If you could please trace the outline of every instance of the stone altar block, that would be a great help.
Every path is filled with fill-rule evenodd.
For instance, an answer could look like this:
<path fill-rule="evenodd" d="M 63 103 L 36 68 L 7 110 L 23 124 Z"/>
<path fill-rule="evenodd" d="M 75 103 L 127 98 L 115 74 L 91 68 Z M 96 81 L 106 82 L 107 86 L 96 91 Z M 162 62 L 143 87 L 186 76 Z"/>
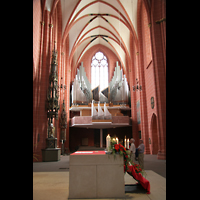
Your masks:
<path fill-rule="evenodd" d="M 114 159 L 114 155 L 107 154 L 103 151 L 94 151 L 82 152 L 78 151 L 70 155 L 70 159 L 69 182 L 69 199 L 78 198 L 125 198 L 124 174 L 124 167 L 123 156 L 116 155 Z"/>

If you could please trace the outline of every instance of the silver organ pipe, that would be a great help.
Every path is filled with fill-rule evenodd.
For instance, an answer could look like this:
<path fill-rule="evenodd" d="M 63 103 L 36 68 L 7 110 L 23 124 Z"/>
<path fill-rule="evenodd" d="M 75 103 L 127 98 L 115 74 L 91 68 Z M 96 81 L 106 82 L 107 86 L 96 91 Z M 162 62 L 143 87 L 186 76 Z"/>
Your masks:
<path fill-rule="evenodd" d="M 107 102 L 108 104 L 108 101 L 113 103 L 114 104 L 128 104 L 128 101 L 130 94 L 129 88 L 126 76 L 124 74 L 123 76 L 123 71 L 118 64 L 116 61 L 116 65 L 112 79 L 109 84 L 109 87 L 101 91 L 99 99 L 101 103 Z M 72 85 L 72 92 L 71 90 L 72 96 L 72 101 L 73 105 L 76 104 L 87 104 L 91 102 L 92 102 L 92 97 L 91 84 L 87 78 L 85 70 L 83 66 L 83 62 L 82 61 L 78 70 L 77 68 L 77 74 Z"/>
<path fill-rule="evenodd" d="M 91 108 L 92 106 L 91 111 L 92 120 L 93 119 L 98 119 L 98 113 L 95 108 L 94 105 L 94 100 L 92 100 Z"/>
<path fill-rule="evenodd" d="M 112 119 L 112 115 L 108 110 L 106 106 L 106 101 L 104 104 L 104 119 Z"/>
<path fill-rule="evenodd" d="M 104 102 L 108 103 L 108 99 L 104 94 L 103 95 L 101 91 L 100 96 L 99 98 L 100 102 L 104 103 Z"/>
<path fill-rule="evenodd" d="M 82 61 L 79 69 L 77 69 L 77 74 L 72 85 L 72 103 L 75 104 L 87 104 L 92 101 L 91 85 L 86 75 L 85 70 L 83 66 L 83 62 Z"/>
<path fill-rule="evenodd" d="M 100 105 L 100 101 L 98 101 L 98 119 L 104 119 L 104 114 L 103 110 L 102 110 Z"/>
<path fill-rule="evenodd" d="M 110 88 L 110 92 L 111 102 L 113 102 L 113 104 L 126 104 L 128 103 L 129 89 L 127 80 L 125 76 L 124 74 L 123 76 L 123 72 L 122 68 L 120 71 L 120 68 L 118 64 L 118 62 L 116 62 L 116 66 L 115 68 L 114 75 L 110 83 L 109 84 Z"/>

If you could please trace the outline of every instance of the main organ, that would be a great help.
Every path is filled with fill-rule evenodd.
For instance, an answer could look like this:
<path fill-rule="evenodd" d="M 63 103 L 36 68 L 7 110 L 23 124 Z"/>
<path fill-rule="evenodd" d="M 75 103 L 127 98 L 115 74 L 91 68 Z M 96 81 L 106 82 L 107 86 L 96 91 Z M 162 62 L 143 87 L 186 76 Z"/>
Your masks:
<path fill-rule="evenodd" d="M 83 63 L 82 61 L 78 70 L 77 68 L 77 73 L 72 84 L 71 95 L 71 100 L 72 106 L 77 105 L 86 105 L 93 102 L 91 101 L 95 99 L 95 102 L 105 103 L 111 103 L 114 105 L 122 105 L 129 104 L 130 94 L 129 88 L 126 76 L 124 74 L 123 76 L 123 71 L 118 64 L 116 61 L 116 65 L 112 79 L 108 85 L 109 86 L 101 91 L 99 91 L 99 87 L 97 87 L 92 90 L 91 89 L 91 84 L 88 79 L 86 75 L 85 68 L 83 67 Z"/>

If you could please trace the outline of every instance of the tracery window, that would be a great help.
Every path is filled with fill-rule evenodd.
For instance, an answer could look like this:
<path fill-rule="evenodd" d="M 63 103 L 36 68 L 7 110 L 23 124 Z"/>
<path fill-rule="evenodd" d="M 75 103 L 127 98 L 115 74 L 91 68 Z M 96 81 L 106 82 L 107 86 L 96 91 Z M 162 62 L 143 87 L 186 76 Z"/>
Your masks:
<path fill-rule="evenodd" d="M 99 51 L 93 56 L 91 66 L 91 89 L 93 89 L 99 85 L 100 85 L 100 91 L 107 87 L 108 87 L 108 65 L 106 56 L 101 52 Z"/>

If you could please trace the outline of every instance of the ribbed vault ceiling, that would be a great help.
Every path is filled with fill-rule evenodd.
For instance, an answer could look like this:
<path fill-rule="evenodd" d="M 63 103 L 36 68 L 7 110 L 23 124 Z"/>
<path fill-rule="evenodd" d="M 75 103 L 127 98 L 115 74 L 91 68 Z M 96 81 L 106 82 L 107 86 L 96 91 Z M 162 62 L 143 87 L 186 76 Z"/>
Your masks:
<path fill-rule="evenodd" d="M 137 0 L 61 0 L 62 16 L 62 39 L 64 43 L 66 38 L 69 34 L 69 43 L 70 63 L 75 65 L 71 67 L 75 67 L 81 58 L 88 49 L 97 44 L 101 44 L 107 47 L 113 51 L 119 58 L 126 71 L 126 61 L 125 63 L 126 56 L 130 57 L 130 34 L 132 34 L 135 41 L 137 40 L 137 29 L 136 25 L 137 19 Z M 46 9 L 50 11 L 52 6 L 53 0 L 46 0 Z"/>

